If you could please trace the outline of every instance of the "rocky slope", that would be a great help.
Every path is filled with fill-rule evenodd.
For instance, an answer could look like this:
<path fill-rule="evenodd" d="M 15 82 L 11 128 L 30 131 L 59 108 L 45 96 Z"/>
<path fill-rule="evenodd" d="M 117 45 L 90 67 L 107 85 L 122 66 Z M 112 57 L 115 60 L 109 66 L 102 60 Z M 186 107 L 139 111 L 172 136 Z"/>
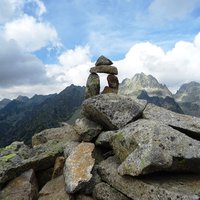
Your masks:
<path fill-rule="evenodd" d="M 180 107 L 177 102 L 176 102 L 172 96 L 172 94 L 169 90 L 166 85 L 163 85 L 158 82 L 152 75 L 146 75 L 143 73 L 139 73 L 141 74 L 137 74 L 131 79 L 125 79 L 120 85 L 119 90 L 119 94 L 124 95 L 130 96 L 136 98 L 147 100 L 147 102 L 152 103 L 158 106 L 160 106 L 178 113 L 183 113 L 182 109 Z"/>
<path fill-rule="evenodd" d="M 83 118 L 77 120 L 74 125 L 68 125 L 58 128 L 45 130 L 35 135 L 32 139 L 32 147 L 28 147 L 21 142 L 14 142 L 9 146 L 0 150 L 0 199 L 7 199 L 11 200 L 20 199 L 35 199 L 44 200 L 48 199 L 55 200 L 59 199 L 78 200 L 126 200 L 130 199 L 137 200 L 144 200 L 148 199 L 155 200 L 176 200 L 180 199 L 187 200 L 195 200 L 200 199 L 200 118 L 179 114 L 140 100 L 134 100 L 130 97 L 113 94 L 102 94 L 86 99 L 82 105 L 82 111 Z"/>
<path fill-rule="evenodd" d="M 6 106 L 7 104 L 11 102 L 11 100 L 9 99 L 4 99 L 0 101 L 0 110 Z"/>
<path fill-rule="evenodd" d="M 181 108 L 184 112 L 186 114 L 187 114 L 200 117 L 200 83 L 194 82 L 189 82 L 191 83 L 183 84 L 174 96 L 175 100 L 177 101 Z"/>
<path fill-rule="evenodd" d="M 13 101 L 8 104 L 4 108 L 0 110 L 0 147 L 7 145 L 16 140 L 24 141 L 27 143 L 31 143 L 31 138 L 34 133 L 39 132 L 47 128 L 58 127 L 62 121 L 67 121 L 71 117 L 75 110 L 79 108 L 81 104 L 84 99 L 84 87 L 82 87 L 71 85 L 64 90 L 58 94 L 49 95 L 45 96 L 40 95 L 36 95 L 29 99 L 26 97 L 20 97 Z"/>

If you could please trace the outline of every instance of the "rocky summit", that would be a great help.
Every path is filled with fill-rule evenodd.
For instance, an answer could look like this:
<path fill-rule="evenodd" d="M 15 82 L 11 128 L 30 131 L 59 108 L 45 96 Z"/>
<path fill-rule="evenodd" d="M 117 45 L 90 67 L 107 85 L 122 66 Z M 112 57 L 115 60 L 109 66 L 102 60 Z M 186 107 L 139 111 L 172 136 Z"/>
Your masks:
<path fill-rule="evenodd" d="M 32 146 L 28 146 L 21 142 L 15 142 L 4 148 L 0 149 L 0 199 L 5 200 L 21 200 L 25 199 L 30 200 L 43 200 L 47 199 L 56 200 L 126 200 L 130 199 L 135 200 L 200 200 L 200 118 L 190 116 L 176 113 L 146 102 L 141 100 L 136 100 L 130 97 L 111 93 L 108 94 L 99 94 L 88 98 L 83 102 L 81 112 L 83 116 L 72 125 L 65 124 L 63 127 L 45 130 L 34 135 L 32 139 Z M 110 81 L 110 85 L 115 83 L 113 76 Z"/>
<path fill-rule="evenodd" d="M 0 200 L 44 200 L 48 199 L 55 200 L 147 200 L 195 200 L 200 199 L 200 118 L 181 114 L 181 108 L 178 113 L 173 112 L 179 109 L 175 101 L 172 101 L 172 95 L 165 85 L 160 84 L 152 75 L 138 74 L 132 79 L 127 79 L 119 85 L 117 66 L 112 66 L 113 62 L 104 56 L 100 56 L 97 60 L 94 67 L 90 67 L 90 73 L 87 80 L 85 99 L 81 107 L 80 118 L 70 125 L 64 122 L 62 127 L 43 130 L 42 132 L 33 135 L 31 145 L 27 145 L 20 141 L 16 141 L 0 150 Z M 199 91 L 199 84 L 193 82 L 182 87 L 175 97 L 185 104 L 194 100 L 192 105 L 196 105 L 196 100 L 199 100 L 199 95 L 195 95 L 195 91 Z M 99 72 L 107 74 L 107 84 L 101 92 Z M 27 103 L 29 99 L 20 95 L 16 101 Z M 162 104 L 164 108 L 156 106 Z M 164 109 L 170 108 L 172 111 Z"/>

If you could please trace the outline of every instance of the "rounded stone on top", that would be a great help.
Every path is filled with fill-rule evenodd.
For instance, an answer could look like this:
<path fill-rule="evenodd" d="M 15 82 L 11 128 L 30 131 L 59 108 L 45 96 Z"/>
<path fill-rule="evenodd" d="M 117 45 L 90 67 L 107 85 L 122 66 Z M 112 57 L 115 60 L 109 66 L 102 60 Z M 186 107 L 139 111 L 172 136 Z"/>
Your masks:
<path fill-rule="evenodd" d="M 97 60 L 95 64 L 95 66 L 106 65 L 112 65 L 113 63 L 113 62 L 104 56 L 102 56 L 104 55 L 100 56 Z"/>

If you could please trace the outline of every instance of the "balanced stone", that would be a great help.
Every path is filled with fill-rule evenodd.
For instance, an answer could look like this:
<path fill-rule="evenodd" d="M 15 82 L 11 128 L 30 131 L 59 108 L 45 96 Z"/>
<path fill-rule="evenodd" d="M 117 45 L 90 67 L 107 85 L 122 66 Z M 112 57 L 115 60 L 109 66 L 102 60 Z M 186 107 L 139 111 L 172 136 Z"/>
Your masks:
<path fill-rule="evenodd" d="M 99 94 L 100 92 L 100 81 L 99 76 L 95 73 L 91 73 L 88 78 L 86 86 L 85 97 L 86 99 Z"/>
<path fill-rule="evenodd" d="M 103 55 L 99 57 L 95 64 L 95 66 L 104 65 L 112 65 L 113 63 L 113 62 L 104 56 Z"/>
<path fill-rule="evenodd" d="M 114 93 L 117 94 L 118 93 L 118 89 L 109 87 L 107 86 L 105 86 L 104 90 L 100 93 L 103 94 Z"/>
<path fill-rule="evenodd" d="M 117 77 L 115 75 L 111 75 L 111 74 L 107 76 L 107 78 L 108 84 L 110 88 L 114 88 L 118 89 L 119 85 L 119 81 Z"/>
<path fill-rule="evenodd" d="M 104 73 L 116 75 L 118 74 L 118 71 L 116 67 L 115 66 L 101 65 L 99 66 L 93 67 L 90 69 L 90 73 Z"/>

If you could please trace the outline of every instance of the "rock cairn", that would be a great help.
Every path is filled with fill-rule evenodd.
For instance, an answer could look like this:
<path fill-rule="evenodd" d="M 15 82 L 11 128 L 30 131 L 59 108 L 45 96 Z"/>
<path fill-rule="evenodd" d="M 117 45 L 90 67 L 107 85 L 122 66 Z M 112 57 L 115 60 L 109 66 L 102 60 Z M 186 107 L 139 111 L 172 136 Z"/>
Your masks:
<path fill-rule="evenodd" d="M 118 71 L 116 67 L 111 65 L 113 64 L 113 62 L 104 56 L 100 56 L 97 61 L 96 60 L 95 67 L 90 68 L 90 74 L 87 81 L 86 86 L 86 96 L 85 94 L 86 99 L 96 95 L 100 94 L 100 79 L 98 73 L 104 73 L 108 74 L 107 78 L 108 84 L 108 86 L 105 86 L 104 91 L 103 89 L 102 94 L 107 93 L 113 93 L 117 94 L 118 92 L 119 82 L 117 77 Z"/>

